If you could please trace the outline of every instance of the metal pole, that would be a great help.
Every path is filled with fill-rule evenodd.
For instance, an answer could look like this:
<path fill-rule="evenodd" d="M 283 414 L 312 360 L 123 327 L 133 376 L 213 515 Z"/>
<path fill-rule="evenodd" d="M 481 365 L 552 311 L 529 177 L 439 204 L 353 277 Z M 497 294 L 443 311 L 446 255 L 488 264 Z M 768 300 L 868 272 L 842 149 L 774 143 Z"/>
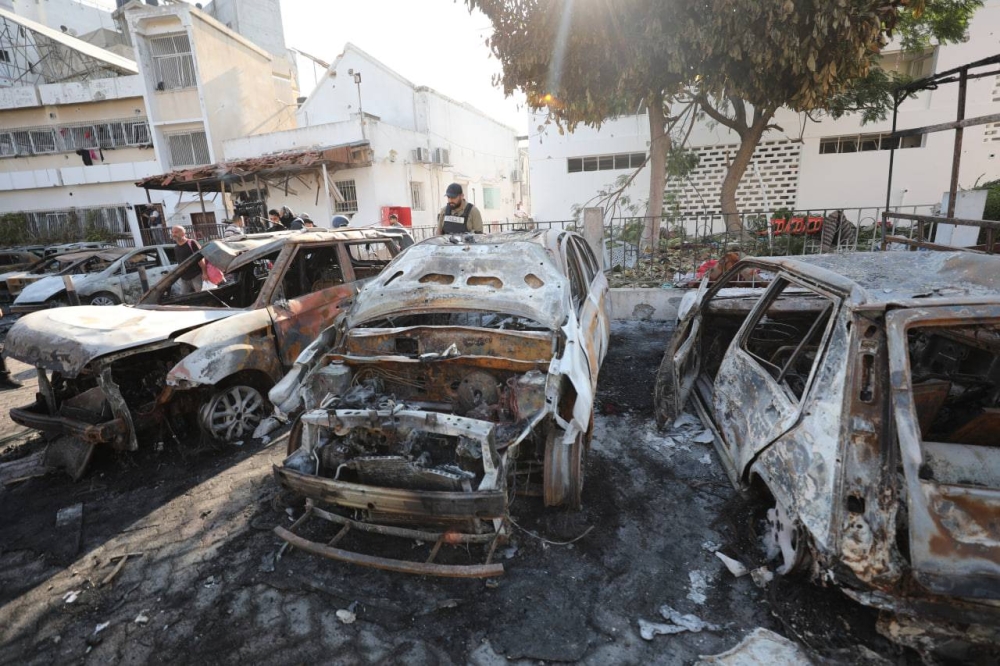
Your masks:
<path fill-rule="evenodd" d="M 882 249 L 886 250 L 886 240 L 888 221 L 888 215 L 891 204 L 891 192 L 894 163 L 894 158 L 896 147 L 896 143 L 900 139 L 893 139 L 890 145 L 890 150 L 888 174 L 885 210 L 882 216 L 881 233 Z M 897 127 L 899 101 L 896 90 L 893 93 L 893 106 L 892 133 L 896 133 Z"/>
<path fill-rule="evenodd" d="M 332 227 L 332 215 L 334 207 L 331 204 L 329 181 L 328 171 L 325 163 L 321 164 L 324 196 L 326 204 L 327 220 L 326 224 L 330 224 Z"/>
<path fill-rule="evenodd" d="M 196 183 L 202 215 L 202 224 L 205 224 L 207 220 L 207 215 L 203 195 L 201 186 L 200 182 Z M 197 230 L 195 227 L 195 237 L 197 237 Z"/>
<path fill-rule="evenodd" d="M 949 200 L 947 214 L 947 218 L 953 218 L 955 209 L 958 187 L 958 183 L 964 128 L 960 127 L 955 130 L 953 159 L 949 195 Z M 964 68 L 960 74 L 957 114 L 956 120 L 960 121 L 965 119 L 968 70 Z"/>

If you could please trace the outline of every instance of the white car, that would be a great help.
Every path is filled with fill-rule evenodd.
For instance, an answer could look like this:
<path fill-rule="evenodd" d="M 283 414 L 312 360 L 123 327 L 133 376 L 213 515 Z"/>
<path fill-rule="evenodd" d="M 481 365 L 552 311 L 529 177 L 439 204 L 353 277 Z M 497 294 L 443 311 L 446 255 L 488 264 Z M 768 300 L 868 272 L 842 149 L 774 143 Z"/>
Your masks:
<path fill-rule="evenodd" d="M 153 286 L 175 266 L 175 244 L 136 248 L 111 248 L 94 254 L 95 264 L 93 271 L 85 274 L 70 276 L 82 304 L 99 305 L 132 304 L 138 301 L 143 292 L 140 282 L 139 269 L 145 268 L 149 286 Z M 50 276 L 26 286 L 14 301 L 11 312 L 21 314 L 66 305 L 68 301 L 62 276 Z"/>

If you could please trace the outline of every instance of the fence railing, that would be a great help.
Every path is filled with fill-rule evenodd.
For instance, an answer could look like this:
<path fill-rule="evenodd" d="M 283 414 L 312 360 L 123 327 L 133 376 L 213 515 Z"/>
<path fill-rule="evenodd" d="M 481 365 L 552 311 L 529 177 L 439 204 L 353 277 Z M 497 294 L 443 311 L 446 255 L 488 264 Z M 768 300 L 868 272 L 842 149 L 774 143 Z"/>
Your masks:
<path fill-rule="evenodd" d="M 659 240 L 654 244 L 642 243 L 648 217 L 615 217 L 606 221 L 604 229 L 604 260 L 612 284 L 641 286 L 685 285 L 697 279 L 699 270 L 707 262 L 720 259 L 728 251 L 750 256 L 777 256 L 881 250 L 881 221 L 884 207 L 860 207 L 798 210 L 794 211 L 751 211 L 727 218 L 720 213 L 692 215 L 665 216 L 661 219 Z M 920 215 L 932 212 L 934 204 L 893 207 L 892 212 Z M 899 220 L 891 231 L 897 235 L 914 235 L 917 224 Z"/>
<path fill-rule="evenodd" d="M 135 247 L 135 241 L 129 225 L 127 208 L 124 204 L 98 207 L 80 207 L 67 209 L 24 211 L 0 215 L 0 246 L 14 246 L 28 244 L 55 244 L 86 241 L 113 243 L 120 247 Z"/>

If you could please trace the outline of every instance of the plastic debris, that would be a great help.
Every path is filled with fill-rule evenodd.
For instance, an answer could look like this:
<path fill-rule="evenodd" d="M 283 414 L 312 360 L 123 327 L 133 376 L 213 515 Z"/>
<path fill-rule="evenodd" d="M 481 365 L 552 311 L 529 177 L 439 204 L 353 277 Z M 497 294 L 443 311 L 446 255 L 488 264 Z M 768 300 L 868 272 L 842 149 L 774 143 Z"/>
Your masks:
<path fill-rule="evenodd" d="M 94 633 L 95 635 L 101 632 L 109 626 L 110 626 L 110 621 L 106 621 L 108 622 L 101 623 L 97 625 L 96 626 Z"/>
<path fill-rule="evenodd" d="M 741 577 L 745 575 L 749 572 L 746 566 L 740 562 L 723 554 L 723 553 L 716 551 L 715 554 L 723 563 L 733 576 L 737 577 Z"/>
<path fill-rule="evenodd" d="M 710 454 L 706 452 L 699 460 L 699 462 L 705 465 L 711 465 L 713 462 Z"/>
<path fill-rule="evenodd" d="M 698 418 L 689 413 L 683 413 L 674 421 L 673 428 L 678 429 L 695 425 L 700 425 L 700 422 Z"/>
<path fill-rule="evenodd" d="M 667 635 L 679 633 L 686 631 L 696 633 L 706 630 L 712 631 L 721 629 L 718 625 L 709 623 L 692 614 L 683 614 L 668 605 L 662 605 L 659 610 L 661 616 L 669 623 L 653 623 L 639 618 L 640 636 L 645 640 L 651 640 L 657 635 Z"/>
<path fill-rule="evenodd" d="M 774 578 L 774 574 L 765 566 L 749 572 L 753 581 L 758 587 L 763 588 L 767 586 Z"/>
<path fill-rule="evenodd" d="M 355 622 L 357 618 L 355 610 L 359 602 L 355 601 L 350 604 L 347 609 L 340 609 L 336 611 L 337 618 L 344 624 L 351 624 Z"/>
<path fill-rule="evenodd" d="M 690 589 L 687 598 L 697 604 L 704 604 L 707 598 L 705 593 L 709 584 L 708 578 L 704 572 L 699 570 L 689 572 Z"/>
<path fill-rule="evenodd" d="M 244 441 L 242 440 L 237 441 L 233 442 L 234 446 L 240 447 L 244 445 Z"/>
<path fill-rule="evenodd" d="M 797 666 L 813 663 L 805 651 L 795 643 L 767 629 L 757 627 L 738 644 L 728 651 L 715 655 L 702 655 L 696 666 L 722 665 L 729 666 L 756 666 L 760 664 L 771 666 Z"/>
<path fill-rule="evenodd" d="M 149 621 L 149 617 L 144 613 L 146 613 L 145 609 L 138 614 L 134 620 L 134 624 L 146 625 Z"/>
<path fill-rule="evenodd" d="M 74 603 L 80 595 L 81 590 L 74 590 L 66 593 L 63 597 L 64 602 L 68 604 Z"/>
<path fill-rule="evenodd" d="M 708 444 L 714 442 L 714 435 L 708 430 L 704 430 L 692 438 L 692 441 L 703 444 Z"/>

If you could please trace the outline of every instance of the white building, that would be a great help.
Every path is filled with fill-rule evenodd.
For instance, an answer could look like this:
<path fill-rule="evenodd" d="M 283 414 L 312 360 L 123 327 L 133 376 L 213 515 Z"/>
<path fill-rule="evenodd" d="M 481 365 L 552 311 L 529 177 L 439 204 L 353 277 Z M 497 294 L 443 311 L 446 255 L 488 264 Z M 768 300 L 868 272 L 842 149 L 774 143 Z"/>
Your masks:
<path fill-rule="evenodd" d="M 742 212 L 838 208 L 885 207 L 889 152 L 885 136 L 891 131 L 891 119 L 863 126 L 857 116 L 806 123 L 803 115 L 782 109 L 776 115 L 775 122 L 783 130 L 767 132 L 737 192 Z M 573 207 L 589 202 L 644 158 L 649 148 L 648 120 L 644 115 L 624 117 L 605 123 L 599 130 L 583 127 L 563 135 L 539 113 L 529 118 L 532 212 L 536 220 L 563 220 L 573 218 Z M 896 156 L 890 200 L 892 206 L 929 205 L 938 203 L 949 187 L 955 132 L 947 131 L 904 140 Z M 689 215 L 719 210 L 719 198 L 726 164 L 738 145 L 738 138 L 726 128 L 699 121 L 690 137 L 689 146 L 699 154 L 699 167 L 687 180 L 667 184 L 667 193 L 674 197 L 682 213 Z M 943 46 L 915 56 L 887 51 L 882 64 L 919 78 L 1000 53 L 1000 0 L 988 0 L 972 19 L 967 43 Z M 965 129 L 959 185 L 963 188 L 1000 177 L 1000 124 Z M 955 120 L 958 85 L 945 85 L 936 90 L 923 92 L 901 104 L 898 121 L 900 130 Z M 969 81 L 966 118 L 1000 112 L 1000 75 Z M 626 193 L 642 215 L 648 195 L 648 172 L 642 172 Z"/>
<path fill-rule="evenodd" d="M 133 204 L 145 200 L 134 181 L 158 173 L 138 69 L 134 62 L 51 28 L 0 10 L 0 61 L 0 213 L 24 213 L 36 232 L 55 233 L 72 219 L 82 224 L 95 222 L 124 234 L 138 232 Z"/>
<path fill-rule="evenodd" d="M 94 0 L 0 0 L 0 213 L 23 213 L 34 229 L 55 232 L 75 220 L 79 229 L 91 221 L 143 241 L 139 228 L 153 206 L 169 224 L 211 223 L 230 217 L 229 198 L 217 196 L 206 201 L 204 210 L 198 197 L 169 192 L 143 192 L 135 182 L 170 171 L 221 161 L 224 140 L 294 127 L 297 89 L 292 63 L 282 42 L 278 0 L 218 0 L 212 4 L 221 16 L 228 12 L 278 55 L 274 55 L 188 3 L 171 3 L 153 7 L 133 0 L 113 12 Z M 262 29 L 277 23 L 277 32 Z"/>
<path fill-rule="evenodd" d="M 319 224 L 328 225 L 332 213 L 352 215 L 352 227 L 379 223 L 385 207 L 411 207 L 413 225 L 432 225 L 444 201 L 444 191 L 451 182 L 462 183 L 467 199 L 479 206 L 485 222 L 512 220 L 523 174 L 519 167 L 516 132 L 473 107 L 451 99 L 431 89 L 414 85 L 352 44 L 348 43 L 298 111 L 298 129 L 224 141 L 224 153 L 227 160 L 320 147 L 369 144 L 372 165 L 343 170 L 331 175 L 330 199 L 325 199 L 322 183 L 292 182 L 293 193 L 270 189 L 270 206 L 287 205 L 297 213 L 308 212 Z"/>

